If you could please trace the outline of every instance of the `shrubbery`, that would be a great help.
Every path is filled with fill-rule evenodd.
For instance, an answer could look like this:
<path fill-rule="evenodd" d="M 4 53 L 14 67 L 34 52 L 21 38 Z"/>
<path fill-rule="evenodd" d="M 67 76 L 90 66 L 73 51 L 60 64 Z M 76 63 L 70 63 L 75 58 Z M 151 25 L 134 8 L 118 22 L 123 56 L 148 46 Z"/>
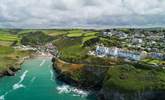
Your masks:
<path fill-rule="evenodd" d="M 44 33 L 40 31 L 35 31 L 37 32 L 31 32 L 27 33 L 22 36 L 21 43 L 24 45 L 41 45 L 53 40 L 53 37 L 49 36 Z"/>

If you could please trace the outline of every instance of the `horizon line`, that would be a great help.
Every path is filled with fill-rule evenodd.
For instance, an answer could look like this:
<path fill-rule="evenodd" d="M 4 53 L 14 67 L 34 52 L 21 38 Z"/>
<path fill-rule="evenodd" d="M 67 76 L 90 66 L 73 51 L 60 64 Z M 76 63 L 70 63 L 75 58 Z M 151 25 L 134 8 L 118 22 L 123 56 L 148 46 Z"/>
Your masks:
<path fill-rule="evenodd" d="M 141 24 L 141 26 L 135 25 L 124 25 L 122 26 L 104 26 L 100 27 L 90 26 L 80 26 L 70 27 L 66 26 L 62 27 L 59 26 L 55 27 L 51 26 L 53 27 L 33 27 L 35 28 L 29 27 L 0 27 L 0 29 L 37 29 L 35 30 L 39 29 L 38 30 L 42 29 L 46 29 L 44 30 L 48 29 L 52 30 L 50 29 L 120 29 L 124 28 L 129 29 L 142 29 L 157 28 L 161 28 L 165 29 L 165 25 L 154 25 L 156 26 L 152 25 L 146 25 L 142 26 Z"/>

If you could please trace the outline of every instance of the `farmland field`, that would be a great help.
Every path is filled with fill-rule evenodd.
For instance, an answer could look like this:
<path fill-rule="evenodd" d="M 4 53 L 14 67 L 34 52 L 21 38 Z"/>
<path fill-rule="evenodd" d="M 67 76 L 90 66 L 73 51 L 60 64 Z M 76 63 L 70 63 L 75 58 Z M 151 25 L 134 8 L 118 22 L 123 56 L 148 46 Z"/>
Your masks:
<path fill-rule="evenodd" d="M 16 35 L 6 34 L 0 34 L 0 41 L 11 41 L 11 42 L 16 40 L 20 40 L 19 39 Z"/>

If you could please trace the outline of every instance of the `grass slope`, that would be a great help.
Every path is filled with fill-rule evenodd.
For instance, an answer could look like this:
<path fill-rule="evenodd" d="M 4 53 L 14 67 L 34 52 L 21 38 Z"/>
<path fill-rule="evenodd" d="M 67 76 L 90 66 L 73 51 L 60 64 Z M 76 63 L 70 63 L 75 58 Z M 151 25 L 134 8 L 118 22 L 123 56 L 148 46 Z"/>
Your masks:
<path fill-rule="evenodd" d="M 104 87 L 106 87 L 110 89 L 116 89 L 120 91 L 128 91 L 126 92 L 136 91 L 155 90 L 165 90 L 165 77 L 162 76 L 165 76 L 165 71 L 161 70 L 152 69 L 152 70 L 139 69 L 134 67 L 135 66 L 127 65 L 117 65 L 119 66 L 114 66 L 114 67 L 108 70 L 106 78 L 104 81 Z"/>

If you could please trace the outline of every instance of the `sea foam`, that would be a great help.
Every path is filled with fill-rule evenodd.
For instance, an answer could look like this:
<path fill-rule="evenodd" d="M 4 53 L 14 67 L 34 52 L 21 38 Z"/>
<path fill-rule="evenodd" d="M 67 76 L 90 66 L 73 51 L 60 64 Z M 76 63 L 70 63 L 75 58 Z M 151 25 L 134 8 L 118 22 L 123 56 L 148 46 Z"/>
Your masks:
<path fill-rule="evenodd" d="M 5 100 L 4 96 L 5 97 L 3 94 L 1 97 L 0 95 L 0 100 Z"/>
<path fill-rule="evenodd" d="M 33 83 L 35 81 L 36 77 L 34 77 L 31 79 L 31 83 Z"/>
<path fill-rule="evenodd" d="M 40 64 L 41 67 L 46 61 L 45 58 Z"/>
<path fill-rule="evenodd" d="M 73 96 L 79 96 L 84 97 L 88 96 L 89 92 L 87 91 L 82 90 L 74 87 L 72 87 L 68 85 L 61 85 L 63 86 L 59 86 L 56 88 L 59 94 L 66 93 L 73 93 Z"/>
<path fill-rule="evenodd" d="M 21 84 L 25 78 L 25 77 L 28 72 L 27 69 L 20 77 L 19 83 L 18 81 L 17 83 L 13 85 L 13 89 L 15 90 L 19 88 L 26 87 L 22 84 Z"/>
<path fill-rule="evenodd" d="M 23 84 L 21 84 L 17 83 L 13 85 L 13 88 L 14 90 L 25 87 Z"/>
<path fill-rule="evenodd" d="M 52 70 L 50 70 L 50 80 L 53 81 L 54 81 L 54 75 Z"/>
<path fill-rule="evenodd" d="M 10 92 L 6 92 L 6 93 L 0 96 L 0 100 L 5 100 L 5 96 Z"/>

